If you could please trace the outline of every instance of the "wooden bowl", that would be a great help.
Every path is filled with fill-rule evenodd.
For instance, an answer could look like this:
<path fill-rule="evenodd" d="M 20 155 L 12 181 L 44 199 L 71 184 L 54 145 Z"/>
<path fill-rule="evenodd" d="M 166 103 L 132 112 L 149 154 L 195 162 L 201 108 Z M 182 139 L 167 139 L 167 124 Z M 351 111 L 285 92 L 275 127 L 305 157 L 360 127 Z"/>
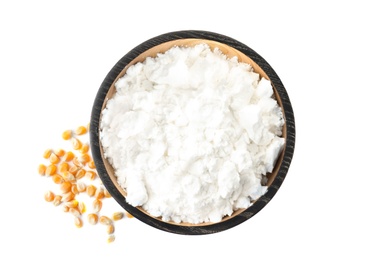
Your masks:
<path fill-rule="evenodd" d="M 100 87 L 95 99 L 91 114 L 90 129 L 90 139 L 92 155 L 95 163 L 98 174 L 106 188 L 112 196 L 124 209 L 143 222 L 158 229 L 174 233 L 192 235 L 207 234 L 222 231 L 233 227 L 249 219 L 262 209 L 273 197 L 280 187 L 285 178 L 294 153 L 295 133 L 295 127 L 293 111 L 288 95 L 281 81 L 275 72 L 267 62 L 259 55 L 254 51 L 245 45 L 229 37 L 212 32 L 202 31 L 178 31 L 161 35 L 150 39 L 137 46 L 120 59 L 107 75 Z M 219 223 L 206 223 L 198 224 L 166 222 L 156 217 L 151 216 L 140 207 L 134 207 L 126 202 L 126 192 L 118 183 L 113 168 L 108 161 L 103 155 L 103 150 L 100 143 L 100 122 L 101 112 L 105 107 L 107 100 L 111 98 L 115 92 L 114 84 L 119 78 L 123 76 L 129 66 L 138 62 L 144 61 L 146 57 L 155 57 L 157 53 L 162 53 L 174 46 L 193 46 L 199 43 L 206 43 L 212 48 L 217 47 L 225 54 L 229 57 L 237 56 L 240 61 L 251 64 L 257 73 L 271 81 L 274 91 L 276 100 L 281 107 L 283 111 L 285 122 L 283 129 L 282 134 L 285 139 L 285 145 L 279 157 L 272 173 L 268 173 L 268 191 L 248 208 L 235 211 L 232 216 L 224 217 Z"/>

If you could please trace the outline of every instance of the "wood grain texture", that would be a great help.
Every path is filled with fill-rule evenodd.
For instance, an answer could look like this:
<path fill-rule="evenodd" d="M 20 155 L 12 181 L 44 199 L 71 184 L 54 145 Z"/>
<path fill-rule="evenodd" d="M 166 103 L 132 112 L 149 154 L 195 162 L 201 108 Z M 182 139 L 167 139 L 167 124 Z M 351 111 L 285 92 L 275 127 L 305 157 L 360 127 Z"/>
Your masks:
<path fill-rule="evenodd" d="M 98 91 L 91 111 L 90 128 L 90 140 L 92 155 L 99 175 L 106 188 L 118 203 L 126 210 L 138 219 L 151 226 L 167 232 L 189 235 L 198 235 L 209 234 L 226 230 L 235 226 L 249 219 L 259 212 L 274 196 L 282 184 L 287 174 L 293 156 L 295 144 L 295 122 L 293 110 L 287 92 L 278 76 L 271 66 L 257 53 L 246 45 L 230 37 L 212 32 L 191 30 L 189 31 L 179 31 L 163 34 L 148 40 L 137 46 L 120 59 L 110 71 L 103 81 Z M 191 45 L 204 41 L 209 42 L 215 46 L 220 46 L 221 51 L 229 51 L 228 56 L 235 55 L 242 57 L 242 61 L 250 63 L 257 68 L 256 71 L 271 81 L 274 88 L 276 99 L 283 109 L 285 120 L 283 135 L 286 140 L 285 148 L 281 154 L 273 172 L 269 176 L 268 190 L 266 194 L 257 200 L 251 207 L 235 212 L 231 217 L 227 217 L 218 223 L 206 223 L 198 225 L 194 225 L 186 223 L 178 224 L 163 221 L 158 218 L 151 217 L 139 207 L 134 207 L 127 203 L 124 196 L 127 193 L 118 185 L 111 166 L 105 159 L 99 141 L 99 131 L 100 115 L 107 99 L 114 94 L 114 82 L 124 74 L 128 66 L 139 61 L 143 61 L 145 57 L 154 55 L 159 51 L 163 51 L 176 44 L 185 45 Z"/>

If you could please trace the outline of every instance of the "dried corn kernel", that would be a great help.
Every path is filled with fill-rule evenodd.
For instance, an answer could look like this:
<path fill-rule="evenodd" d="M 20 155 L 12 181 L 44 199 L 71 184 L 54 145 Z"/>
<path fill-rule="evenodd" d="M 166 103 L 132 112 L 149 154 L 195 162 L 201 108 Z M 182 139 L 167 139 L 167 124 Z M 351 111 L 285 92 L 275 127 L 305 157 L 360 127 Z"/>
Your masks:
<path fill-rule="evenodd" d="M 74 223 L 77 228 L 81 228 L 83 226 L 83 222 L 81 218 L 77 217 L 75 217 L 74 222 Z"/>
<path fill-rule="evenodd" d="M 79 204 L 80 203 L 76 200 L 75 199 L 71 200 L 65 203 L 65 205 L 66 205 L 70 208 L 77 208 Z"/>
<path fill-rule="evenodd" d="M 79 157 L 79 161 L 84 165 L 90 161 L 91 161 L 91 158 L 89 154 L 83 154 Z"/>
<path fill-rule="evenodd" d="M 92 171 L 86 171 L 86 172 L 85 176 L 92 181 L 95 180 L 97 175 L 96 172 Z"/>
<path fill-rule="evenodd" d="M 73 216 L 77 217 L 81 217 L 81 214 L 78 209 L 74 208 L 75 207 L 70 207 L 67 205 L 65 205 L 69 207 L 69 211 Z"/>
<path fill-rule="evenodd" d="M 53 202 L 53 203 L 55 206 L 59 206 L 62 202 L 62 196 L 58 195 L 55 195 Z"/>
<path fill-rule="evenodd" d="M 83 202 L 79 202 L 78 207 L 79 212 L 82 214 L 84 214 L 86 211 L 86 207 L 84 203 Z"/>
<path fill-rule="evenodd" d="M 76 195 L 79 194 L 78 187 L 77 189 L 77 184 L 75 183 L 73 183 L 71 188 L 71 192 Z"/>
<path fill-rule="evenodd" d="M 38 173 L 42 176 L 44 176 L 46 172 L 47 167 L 43 164 L 40 164 L 38 167 Z"/>
<path fill-rule="evenodd" d="M 63 193 L 67 193 L 71 191 L 71 186 L 72 186 L 71 182 L 67 181 L 63 182 L 60 186 L 60 188 Z"/>
<path fill-rule="evenodd" d="M 92 214 L 88 214 L 88 222 L 92 225 L 96 225 L 98 221 L 98 217 L 97 214 L 91 213 Z"/>
<path fill-rule="evenodd" d="M 96 191 L 95 194 L 95 198 L 100 200 L 104 198 L 105 196 L 104 189 L 103 187 L 99 187 Z"/>
<path fill-rule="evenodd" d="M 91 197 L 92 197 L 94 196 L 96 191 L 96 187 L 92 184 L 90 185 L 88 185 L 86 189 L 87 190 L 87 194 Z"/>
<path fill-rule="evenodd" d="M 64 181 L 63 177 L 58 174 L 54 174 L 53 176 L 52 174 L 52 179 L 55 184 L 61 184 L 63 181 L 64 183 Z"/>
<path fill-rule="evenodd" d="M 70 182 L 74 182 L 76 179 L 74 175 L 69 171 L 65 171 L 61 173 L 62 176 L 64 180 Z"/>
<path fill-rule="evenodd" d="M 44 151 L 43 156 L 45 159 L 49 159 L 50 156 L 52 152 L 52 149 L 48 149 Z"/>
<path fill-rule="evenodd" d="M 56 149 L 58 150 L 54 150 L 55 155 L 59 157 L 61 157 L 65 155 L 65 150 L 61 149 Z"/>
<path fill-rule="evenodd" d="M 49 156 L 49 159 L 50 163 L 54 164 L 58 164 L 60 162 L 60 158 L 54 153 L 50 153 L 52 154 Z"/>
<path fill-rule="evenodd" d="M 106 216 L 100 216 L 99 221 L 100 223 L 105 225 L 109 225 L 113 224 L 112 220 L 108 217 Z"/>
<path fill-rule="evenodd" d="M 86 170 L 82 168 L 83 169 L 80 169 L 77 171 L 75 176 L 77 180 L 81 179 L 85 176 Z"/>
<path fill-rule="evenodd" d="M 92 203 L 92 208 L 94 213 L 99 213 L 102 207 L 102 203 L 101 200 L 95 199 Z"/>
<path fill-rule="evenodd" d="M 95 169 L 96 167 L 94 161 L 93 162 L 92 160 L 88 162 L 87 165 L 90 169 Z"/>
<path fill-rule="evenodd" d="M 79 126 L 75 131 L 76 134 L 78 135 L 82 135 L 87 133 L 87 127 L 83 126 Z"/>
<path fill-rule="evenodd" d="M 112 219 L 113 221 L 117 221 L 122 219 L 124 216 L 123 212 L 115 212 L 114 214 L 113 212 Z"/>
<path fill-rule="evenodd" d="M 45 200 L 48 202 L 52 202 L 54 200 L 55 196 L 55 194 L 51 191 L 47 191 L 44 196 Z"/>
<path fill-rule="evenodd" d="M 71 166 L 70 167 L 68 171 L 73 174 L 73 175 L 77 173 L 77 172 L 80 168 L 80 167 L 73 165 Z"/>
<path fill-rule="evenodd" d="M 68 192 L 64 194 L 63 195 L 62 201 L 67 202 L 73 200 L 75 198 L 75 194 L 70 191 L 71 192 Z"/>
<path fill-rule="evenodd" d="M 70 164 L 64 161 L 62 162 L 58 165 L 58 171 L 61 173 L 69 170 Z"/>
<path fill-rule="evenodd" d="M 70 140 L 73 134 L 72 130 L 67 130 L 62 133 L 62 138 L 65 140 Z"/>
<path fill-rule="evenodd" d="M 45 173 L 46 176 L 51 176 L 56 173 L 57 169 L 57 166 L 53 164 L 51 164 L 47 166 Z"/>
<path fill-rule="evenodd" d="M 105 189 L 104 190 L 104 197 L 107 198 L 111 198 L 111 194 Z"/>
<path fill-rule="evenodd" d="M 129 218 L 134 218 L 134 216 L 128 212 L 126 212 L 126 216 Z"/>
<path fill-rule="evenodd" d="M 77 138 L 73 137 L 71 140 L 72 142 L 72 146 L 74 150 L 79 150 L 82 146 L 82 142 Z"/>
<path fill-rule="evenodd" d="M 79 152 L 83 154 L 87 154 L 89 150 L 90 147 L 89 146 L 86 142 L 85 144 L 82 144 L 82 146 L 79 151 Z"/>
<path fill-rule="evenodd" d="M 64 212 L 67 212 L 65 213 L 69 212 L 70 208 L 64 204 L 62 207 Z"/>
<path fill-rule="evenodd" d="M 73 152 L 69 151 L 65 153 L 63 159 L 67 162 L 72 161 L 75 156 Z"/>
<path fill-rule="evenodd" d="M 82 182 L 78 182 L 77 184 L 77 188 L 78 192 L 82 192 L 86 191 L 86 184 Z"/>
<path fill-rule="evenodd" d="M 107 226 L 107 234 L 110 235 L 114 233 L 115 232 L 115 228 L 114 225 L 111 224 Z"/>
<path fill-rule="evenodd" d="M 114 235 L 110 235 L 107 240 L 108 243 L 111 243 L 115 241 L 115 236 Z"/>
<path fill-rule="evenodd" d="M 73 157 L 73 164 L 78 167 L 83 167 L 83 165 L 76 156 L 74 159 Z"/>

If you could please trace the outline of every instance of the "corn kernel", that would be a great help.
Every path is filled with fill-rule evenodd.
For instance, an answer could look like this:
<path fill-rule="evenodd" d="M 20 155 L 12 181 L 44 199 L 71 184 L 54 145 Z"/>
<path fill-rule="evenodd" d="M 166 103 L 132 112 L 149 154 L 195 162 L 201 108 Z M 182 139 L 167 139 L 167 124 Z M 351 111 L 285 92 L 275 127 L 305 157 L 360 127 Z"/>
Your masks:
<path fill-rule="evenodd" d="M 70 140 L 73 134 L 71 130 L 67 130 L 62 133 L 62 138 L 65 140 Z"/>
<path fill-rule="evenodd" d="M 79 217 L 75 217 L 74 222 L 74 223 L 77 228 L 81 228 L 83 226 L 83 222 L 81 218 Z"/>
<path fill-rule="evenodd" d="M 105 216 L 100 216 L 99 222 L 102 224 L 106 225 L 110 225 L 114 223 L 112 221 L 109 217 Z"/>
<path fill-rule="evenodd" d="M 91 161 L 91 156 L 88 154 L 83 154 L 79 157 L 79 161 L 84 165 L 90 161 Z"/>
<path fill-rule="evenodd" d="M 92 203 L 93 212 L 95 213 L 99 213 L 102 207 L 102 203 L 101 200 L 95 199 Z"/>
<path fill-rule="evenodd" d="M 54 174 L 53 176 L 52 174 L 52 179 L 55 184 L 61 184 L 63 181 L 64 183 L 64 181 L 63 177 L 58 174 Z"/>
<path fill-rule="evenodd" d="M 128 212 L 126 212 L 126 216 L 129 218 L 134 218 L 134 216 Z"/>
<path fill-rule="evenodd" d="M 86 172 L 85 176 L 92 181 L 95 180 L 97 175 L 96 172 L 92 171 L 86 171 Z"/>
<path fill-rule="evenodd" d="M 88 184 L 86 191 L 87 189 L 87 194 L 91 197 L 93 197 L 94 196 L 96 191 L 96 187 L 92 184 L 90 184 L 89 186 Z"/>
<path fill-rule="evenodd" d="M 57 170 L 57 169 L 56 165 L 52 164 L 51 164 L 47 166 L 45 173 L 46 176 L 51 176 L 55 174 Z"/>
<path fill-rule="evenodd" d="M 66 181 L 62 183 L 61 182 L 60 188 L 62 192 L 63 193 L 67 193 L 71 191 L 71 186 L 72 186 L 71 182 L 67 181 Z"/>
<path fill-rule="evenodd" d="M 87 127 L 83 126 L 79 126 L 75 131 L 76 134 L 78 135 L 82 135 L 87 133 Z"/>
<path fill-rule="evenodd" d="M 52 152 L 52 149 L 48 149 L 44 151 L 43 156 L 45 159 L 49 159 L 50 156 Z"/>
<path fill-rule="evenodd" d="M 93 162 L 92 160 L 88 162 L 87 165 L 90 169 L 96 169 L 96 167 L 94 161 Z"/>
<path fill-rule="evenodd" d="M 97 214 L 91 213 L 92 214 L 88 214 L 88 222 L 92 225 L 96 225 L 98 221 L 98 217 Z"/>
<path fill-rule="evenodd" d="M 107 234 L 110 235 L 114 233 L 115 232 L 115 228 L 114 225 L 111 224 L 107 226 Z"/>
<path fill-rule="evenodd" d="M 72 161 L 75 156 L 73 152 L 71 151 L 69 151 L 65 153 L 63 159 L 67 162 Z"/>
<path fill-rule="evenodd" d="M 55 155 L 59 157 L 61 157 L 65 155 L 65 150 L 64 150 L 60 148 L 61 149 L 58 149 L 54 150 Z"/>
<path fill-rule="evenodd" d="M 54 200 L 55 196 L 55 194 L 51 191 L 47 191 L 44 196 L 45 200 L 48 202 L 52 202 Z"/>
<path fill-rule="evenodd" d="M 122 219 L 124 216 L 123 212 L 115 212 L 114 214 L 113 212 L 112 219 L 113 221 L 117 221 Z"/>
<path fill-rule="evenodd" d="M 82 144 L 82 146 L 79 151 L 79 152 L 83 154 L 87 154 L 89 150 L 90 147 L 89 146 L 86 142 L 85 144 Z"/>
<path fill-rule="evenodd" d="M 62 196 L 58 195 L 55 195 L 53 202 L 53 203 L 55 206 L 59 206 L 62 202 Z"/>
<path fill-rule="evenodd" d="M 76 200 L 74 199 L 72 200 L 71 200 L 67 202 L 65 202 L 65 206 L 66 205 L 70 208 L 77 208 L 79 204 L 80 203 Z"/>
<path fill-rule="evenodd" d="M 82 214 L 84 214 L 86 212 L 86 208 L 85 203 L 81 202 L 79 202 L 78 207 L 79 212 Z"/>
<path fill-rule="evenodd" d="M 74 138 L 74 136 L 71 140 L 72 142 L 72 146 L 74 150 L 78 150 L 82 147 L 82 143 L 78 138 Z"/>
<path fill-rule="evenodd" d="M 64 194 L 63 195 L 62 201 L 67 202 L 68 202 L 74 199 L 75 198 L 75 194 L 70 191 L 71 192 L 68 192 Z"/>
<path fill-rule="evenodd" d="M 78 192 L 85 192 L 86 190 L 86 184 L 82 182 L 78 182 L 77 184 L 77 188 Z"/>
<path fill-rule="evenodd" d="M 76 173 L 75 177 L 76 177 L 77 180 L 81 179 L 85 176 L 86 170 L 82 169 L 79 169 Z"/>
<path fill-rule="evenodd" d="M 108 243 L 111 243 L 115 241 L 115 236 L 113 235 L 109 235 L 108 239 L 107 240 Z"/>
<path fill-rule="evenodd" d="M 43 164 L 40 164 L 38 167 L 38 173 L 42 176 L 44 176 L 46 172 L 47 167 Z"/>
<path fill-rule="evenodd" d="M 69 166 L 70 167 L 68 163 L 64 161 L 62 162 L 58 165 L 58 171 L 61 173 L 69 170 Z"/>

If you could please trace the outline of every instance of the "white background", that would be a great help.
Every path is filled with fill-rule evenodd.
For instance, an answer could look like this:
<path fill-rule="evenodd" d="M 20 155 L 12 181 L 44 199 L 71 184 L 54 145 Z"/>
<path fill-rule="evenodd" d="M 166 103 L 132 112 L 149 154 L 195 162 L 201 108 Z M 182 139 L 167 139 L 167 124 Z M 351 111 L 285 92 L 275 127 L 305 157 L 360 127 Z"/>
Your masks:
<path fill-rule="evenodd" d="M 317 259 L 338 257 L 342 259 L 368 259 L 366 247 L 368 229 L 367 196 L 367 114 L 367 28 L 368 20 L 364 1 L 217 1 L 67 1 L 36 1 L 0 1 L 0 54 L 1 168 L 0 259 L 19 259 L 23 256 L 33 259 L 197 259 L 199 253 L 205 259 Z M 150 38 L 167 32 L 188 29 L 207 30 L 227 35 L 246 44 L 267 60 L 277 73 L 287 90 L 294 109 L 296 124 L 296 148 L 290 169 L 283 185 L 271 202 L 253 218 L 230 230 L 207 236 L 185 236 L 168 233 L 155 229 L 135 219 L 125 219 L 117 223 L 116 242 L 107 245 L 104 229 L 84 227 L 80 229 L 75 228 L 71 217 L 43 200 L 43 195 L 51 183 L 38 175 L 36 166 L 43 161 L 42 154 L 45 149 L 62 146 L 61 131 L 88 123 L 94 98 L 105 76 L 116 62 L 135 46 Z"/>

